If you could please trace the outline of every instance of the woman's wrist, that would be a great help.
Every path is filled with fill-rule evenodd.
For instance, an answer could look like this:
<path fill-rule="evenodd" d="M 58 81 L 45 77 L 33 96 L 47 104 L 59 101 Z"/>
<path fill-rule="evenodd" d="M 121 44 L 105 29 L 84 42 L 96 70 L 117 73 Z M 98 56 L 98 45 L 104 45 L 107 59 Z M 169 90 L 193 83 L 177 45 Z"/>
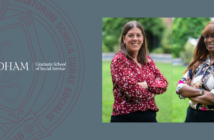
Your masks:
<path fill-rule="evenodd" d="M 199 91 L 200 96 L 202 96 L 204 93 L 204 89 L 202 87 Z"/>

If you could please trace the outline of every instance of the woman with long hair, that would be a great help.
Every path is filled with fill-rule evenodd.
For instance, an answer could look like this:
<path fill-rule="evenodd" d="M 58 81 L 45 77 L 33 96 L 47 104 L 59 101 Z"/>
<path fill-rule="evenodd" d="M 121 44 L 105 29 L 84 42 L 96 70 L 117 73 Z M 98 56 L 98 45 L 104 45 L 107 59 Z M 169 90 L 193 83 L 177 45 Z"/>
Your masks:
<path fill-rule="evenodd" d="M 187 114 L 185 122 L 214 122 L 214 21 L 210 21 L 205 27 L 194 51 L 193 59 L 185 71 L 185 74 L 182 79 L 178 82 L 176 93 L 180 95 L 178 96 L 182 99 L 187 98 L 191 99 L 189 103 L 190 105 L 187 110 Z"/>
<path fill-rule="evenodd" d="M 123 29 L 121 37 L 120 47 L 120 51 L 116 54 L 112 60 L 111 65 L 111 71 L 113 86 L 114 101 L 112 114 L 111 115 L 111 122 L 157 122 L 156 117 L 156 113 L 158 110 L 154 99 L 154 95 L 161 94 L 166 91 L 168 83 L 156 66 L 152 59 L 147 55 L 148 51 L 147 46 L 146 36 L 142 26 L 137 21 L 131 21 L 126 24 Z"/>

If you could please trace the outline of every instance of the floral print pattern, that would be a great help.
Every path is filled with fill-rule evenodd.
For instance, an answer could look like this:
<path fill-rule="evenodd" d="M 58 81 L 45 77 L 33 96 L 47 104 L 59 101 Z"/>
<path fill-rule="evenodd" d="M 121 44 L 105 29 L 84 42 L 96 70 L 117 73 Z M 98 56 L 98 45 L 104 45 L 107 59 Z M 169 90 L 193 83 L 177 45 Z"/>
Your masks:
<path fill-rule="evenodd" d="M 111 72 L 113 85 L 114 101 L 112 115 L 121 115 L 126 114 L 137 111 L 145 111 L 149 109 L 156 111 L 158 111 L 159 110 L 156 105 L 154 98 L 152 98 L 152 93 L 157 94 L 161 94 L 167 90 L 168 83 L 166 79 L 161 73 L 151 58 L 147 55 L 148 62 L 145 64 L 141 64 L 142 68 L 139 67 L 134 61 L 127 58 L 122 52 L 118 52 L 114 57 L 112 60 L 111 65 Z M 145 89 L 136 83 L 140 82 L 143 82 L 146 81 L 149 89 Z"/>

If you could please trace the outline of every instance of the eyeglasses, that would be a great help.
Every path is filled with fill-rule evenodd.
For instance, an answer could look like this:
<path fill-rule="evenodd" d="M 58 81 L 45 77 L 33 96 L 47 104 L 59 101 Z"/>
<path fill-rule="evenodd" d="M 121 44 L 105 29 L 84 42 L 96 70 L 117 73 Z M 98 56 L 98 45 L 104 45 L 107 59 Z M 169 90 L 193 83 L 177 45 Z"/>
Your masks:
<path fill-rule="evenodd" d="M 212 39 L 214 39 L 214 35 L 209 35 L 211 36 L 207 35 L 202 36 L 205 38 L 203 39 L 208 39 L 210 37 Z"/>

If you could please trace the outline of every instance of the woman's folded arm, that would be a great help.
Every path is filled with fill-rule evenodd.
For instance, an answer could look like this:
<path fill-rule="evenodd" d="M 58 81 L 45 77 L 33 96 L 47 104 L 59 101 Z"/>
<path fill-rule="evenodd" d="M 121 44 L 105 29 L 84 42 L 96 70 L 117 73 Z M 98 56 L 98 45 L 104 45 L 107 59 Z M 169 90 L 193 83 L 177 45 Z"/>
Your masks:
<path fill-rule="evenodd" d="M 206 90 L 203 91 L 204 94 L 202 96 L 190 97 L 189 99 L 196 102 L 207 105 L 214 105 L 214 95 L 210 92 Z"/>
<path fill-rule="evenodd" d="M 138 103 L 140 102 L 144 102 L 149 100 L 152 99 L 152 92 L 148 91 L 138 84 L 134 76 L 131 68 L 130 68 L 128 63 L 122 59 L 121 58 L 117 58 L 112 61 L 111 68 L 111 72 L 112 78 L 116 83 L 125 95 L 125 96 L 134 101 Z"/>
<path fill-rule="evenodd" d="M 181 99 L 183 99 L 191 97 L 200 96 L 199 90 L 201 90 L 193 87 L 190 87 L 191 80 L 189 76 L 189 71 L 187 71 L 184 75 L 181 80 L 180 79 L 177 85 L 176 93 L 178 94 Z"/>
<path fill-rule="evenodd" d="M 191 87 L 187 85 L 183 86 L 179 91 L 179 93 L 181 96 L 186 98 L 187 96 L 188 98 L 191 97 L 200 96 L 199 90 L 201 89 L 198 89 Z"/>
<path fill-rule="evenodd" d="M 156 79 L 155 80 L 150 82 L 151 83 L 147 83 L 148 85 L 148 90 L 156 94 L 160 94 L 164 93 L 167 89 L 168 83 L 166 79 L 162 74 L 153 61 L 149 56 L 148 60 L 150 61 L 150 68 L 153 72 L 154 70 L 155 77 Z"/>

